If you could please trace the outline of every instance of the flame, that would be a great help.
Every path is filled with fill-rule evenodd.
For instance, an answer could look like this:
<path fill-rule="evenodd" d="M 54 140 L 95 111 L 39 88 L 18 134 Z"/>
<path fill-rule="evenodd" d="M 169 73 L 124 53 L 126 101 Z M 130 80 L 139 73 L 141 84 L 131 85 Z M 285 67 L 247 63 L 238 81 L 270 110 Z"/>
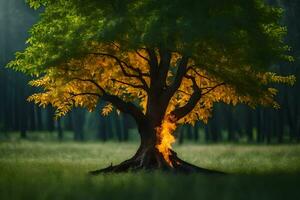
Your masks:
<path fill-rule="evenodd" d="M 170 159 L 171 152 L 170 150 L 172 149 L 172 145 L 175 141 L 175 137 L 171 134 L 175 131 L 176 127 L 176 125 L 174 117 L 170 116 L 167 116 L 162 122 L 161 126 L 157 128 L 157 131 L 156 131 L 158 139 L 158 144 L 157 142 L 156 147 L 161 154 L 162 152 L 162 154 L 164 158 L 168 163 L 169 165 L 173 167 L 172 163 Z"/>

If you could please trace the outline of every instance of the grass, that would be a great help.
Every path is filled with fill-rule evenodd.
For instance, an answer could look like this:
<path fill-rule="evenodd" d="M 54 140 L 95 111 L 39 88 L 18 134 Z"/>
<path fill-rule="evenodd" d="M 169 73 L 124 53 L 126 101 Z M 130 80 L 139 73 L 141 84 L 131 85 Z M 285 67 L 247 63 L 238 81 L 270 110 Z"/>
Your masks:
<path fill-rule="evenodd" d="M 228 172 L 230 175 L 220 176 L 211 176 L 198 174 L 186 175 L 175 175 L 158 172 L 150 173 L 146 172 L 119 174 L 102 175 L 94 177 L 87 176 L 87 171 L 105 167 L 112 162 L 116 164 L 127 158 L 134 153 L 137 148 L 137 143 L 105 143 L 45 142 L 14 141 L 12 142 L 0 142 L 0 200 L 13 199 L 116 199 L 202 199 L 226 199 L 230 200 L 241 199 L 300 199 L 299 185 L 300 181 L 300 145 L 259 146 L 255 145 L 195 145 L 191 144 L 174 147 L 180 157 L 194 164 L 204 167 Z"/>

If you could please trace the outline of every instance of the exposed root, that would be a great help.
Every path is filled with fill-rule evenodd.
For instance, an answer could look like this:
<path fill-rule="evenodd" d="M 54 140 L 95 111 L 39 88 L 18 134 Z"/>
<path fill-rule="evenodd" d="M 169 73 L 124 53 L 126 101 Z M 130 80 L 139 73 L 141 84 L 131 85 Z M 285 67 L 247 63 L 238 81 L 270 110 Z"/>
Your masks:
<path fill-rule="evenodd" d="M 119 164 L 114 166 L 112 164 L 107 167 L 102 169 L 89 172 L 89 174 L 94 175 L 109 173 L 133 172 L 137 172 L 141 170 L 148 171 L 161 170 L 166 172 L 177 173 L 182 173 L 187 174 L 191 173 L 214 174 L 226 174 L 223 172 L 198 167 L 182 160 L 178 158 L 176 152 L 170 150 L 171 152 L 170 159 L 172 163 L 172 167 L 167 163 L 161 154 L 157 152 L 153 152 L 149 154 L 144 153 L 139 155 L 135 155 L 134 157 Z"/>

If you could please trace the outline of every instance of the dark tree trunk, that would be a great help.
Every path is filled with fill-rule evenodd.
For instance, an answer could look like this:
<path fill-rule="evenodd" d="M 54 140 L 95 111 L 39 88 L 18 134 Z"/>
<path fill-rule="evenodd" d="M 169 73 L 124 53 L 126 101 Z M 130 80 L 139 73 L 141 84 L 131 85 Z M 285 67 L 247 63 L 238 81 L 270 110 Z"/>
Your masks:
<path fill-rule="evenodd" d="M 121 119 L 120 121 L 121 116 L 116 113 L 118 112 L 114 112 L 115 114 L 114 116 L 115 120 L 114 120 L 116 132 L 117 137 L 118 141 L 123 141 L 123 137 L 121 125 Z"/>
<path fill-rule="evenodd" d="M 63 130 L 61 125 L 61 121 L 60 117 L 57 121 L 57 126 L 58 140 L 61 140 L 59 141 L 63 140 Z"/>
<path fill-rule="evenodd" d="M 193 172 L 216 173 L 216 171 L 200 168 L 183 161 L 177 157 L 177 154 L 170 148 L 170 137 L 173 139 L 171 135 L 176 127 L 176 122 L 192 111 L 201 98 L 202 93 L 201 89 L 197 85 L 195 77 L 190 77 L 193 84 L 193 91 L 188 102 L 184 105 L 176 108 L 169 113 L 166 113 L 168 105 L 171 99 L 180 86 L 183 78 L 187 74 L 188 56 L 183 56 L 178 63 L 176 74 L 173 83 L 167 87 L 166 83 L 167 75 L 169 70 L 171 58 L 171 52 L 165 49 L 159 49 L 158 52 L 152 49 L 147 48 L 149 68 L 150 85 L 147 84 L 139 70 L 135 71 L 140 75 L 130 75 L 140 80 L 143 85 L 142 87 L 147 93 L 147 98 L 146 113 L 144 113 L 132 103 L 124 101 L 117 96 L 106 93 L 99 85 L 99 89 L 103 91 L 102 99 L 111 103 L 122 112 L 129 114 L 133 117 L 137 124 L 140 137 L 140 146 L 133 157 L 115 166 L 110 166 L 104 169 L 91 172 L 91 174 L 97 174 L 105 172 L 115 172 L 134 171 L 142 169 L 147 170 L 159 169 L 168 171 L 179 172 Z M 122 69 L 122 62 L 114 57 L 118 62 Z M 157 54 L 159 54 L 159 60 Z"/>
<path fill-rule="evenodd" d="M 28 105 L 29 109 L 29 113 L 30 125 L 30 129 L 31 131 L 35 131 L 36 130 L 36 126 L 35 111 L 35 107 L 33 103 L 31 103 Z"/>
<path fill-rule="evenodd" d="M 36 112 L 37 118 L 36 116 L 37 120 L 37 128 L 39 131 L 43 130 L 43 126 L 42 115 L 42 111 L 40 107 L 38 106 L 34 107 L 36 108 Z"/>
<path fill-rule="evenodd" d="M 187 133 L 187 138 L 190 140 L 194 139 L 193 138 L 193 130 L 191 125 L 187 125 L 186 129 Z"/>
<path fill-rule="evenodd" d="M 211 125 L 211 134 L 212 140 L 213 142 L 217 142 L 221 139 L 221 135 L 220 132 L 221 132 L 218 121 L 218 118 L 216 116 L 210 121 L 212 122 Z"/>
<path fill-rule="evenodd" d="M 262 114 L 261 123 L 262 121 L 261 128 L 261 140 L 264 144 L 266 138 L 267 124 L 267 120 L 266 111 L 264 107 L 262 110 Z"/>
<path fill-rule="evenodd" d="M 277 121 L 276 125 L 277 135 L 277 142 L 279 143 L 283 143 L 284 127 L 284 113 L 282 108 L 278 111 L 277 116 Z"/>
<path fill-rule="evenodd" d="M 248 140 L 249 143 L 253 142 L 253 122 L 252 111 L 248 109 L 246 112 L 246 132 Z"/>
<path fill-rule="evenodd" d="M 196 122 L 194 126 L 194 140 L 197 142 L 199 139 L 199 122 Z"/>
<path fill-rule="evenodd" d="M 1 20 L 3 24 L 0 24 L 4 27 L 5 24 L 6 28 L 2 30 L 0 41 L 2 46 L 2 50 L 0 50 L 1 54 L 0 60 L 1 68 L 0 75 L 2 92 L 1 99 L 1 113 L 3 120 L 3 131 L 6 135 L 10 127 L 9 128 L 10 118 L 11 112 L 9 106 L 9 92 L 8 75 L 7 70 L 5 70 L 1 67 L 5 65 L 9 58 L 8 55 L 11 49 L 9 43 L 10 38 L 10 34 L 9 32 L 11 27 L 9 13 L 11 9 L 9 4 L 11 3 L 8 1 L 2 1 L 1 4 L 3 6 L 1 16 L 2 20 Z"/>
<path fill-rule="evenodd" d="M 54 123 L 54 108 L 50 106 L 48 106 L 47 109 L 47 130 L 52 133 L 54 130 L 54 126 L 55 128 Z"/>
<path fill-rule="evenodd" d="M 27 131 L 23 126 L 20 131 L 20 135 L 22 139 L 27 139 Z"/>
<path fill-rule="evenodd" d="M 176 152 L 168 148 L 169 153 L 167 157 L 162 153 L 161 153 L 156 146 L 159 139 L 156 128 L 148 123 L 149 122 L 145 122 L 138 124 L 138 130 L 140 134 L 141 142 L 139 147 L 136 153 L 129 159 L 119 164 L 114 166 L 112 165 L 106 168 L 98 170 L 92 171 L 91 170 L 90 174 L 95 175 L 102 173 L 118 172 L 122 172 L 144 170 L 154 170 L 159 169 L 165 171 L 185 173 L 198 172 L 203 173 L 220 174 L 224 174 L 221 172 L 201 168 L 188 163 L 178 158 Z"/>
<path fill-rule="evenodd" d="M 209 142 L 210 140 L 211 131 L 210 130 L 210 124 L 208 124 L 210 123 L 206 124 L 204 128 L 205 138 L 205 142 Z"/>
<path fill-rule="evenodd" d="M 261 114 L 261 110 L 259 107 L 256 112 L 256 133 L 257 133 L 256 135 L 256 139 L 257 143 L 261 143 L 262 141 L 262 129 Z"/>
<path fill-rule="evenodd" d="M 107 139 L 107 128 L 106 119 L 102 116 L 100 116 L 98 126 L 98 131 L 97 135 L 98 139 L 100 139 L 102 141 L 106 141 Z"/>
<path fill-rule="evenodd" d="M 20 92 L 20 97 L 19 102 L 21 109 L 20 126 L 20 136 L 22 139 L 26 139 L 27 138 L 28 120 L 28 114 L 27 116 L 28 110 L 28 105 L 26 101 L 26 96 L 25 87 L 21 87 Z"/>
<path fill-rule="evenodd" d="M 184 127 L 182 126 L 178 128 L 178 132 L 179 136 L 178 139 L 179 137 L 179 143 L 180 145 L 184 143 Z"/>
<path fill-rule="evenodd" d="M 129 137 L 129 130 L 128 125 L 124 125 L 123 128 L 124 126 L 123 133 L 124 141 L 128 141 Z"/>
<path fill-rule="evenodd" d="M 21 117 L 20 126 L 20 136 L 22 139 L 26 139 L 27 137 L 27 118 L 25 114 L 27 110 L 26 107 L 26 105 L 25 102 L 23 106 L 22 104 L 22 109 L 23 113 L 24 114 L 20 115 L 24 117 Z"/>
<path fill-rule="evenodd" d="M 72 117 L 73 121 L 73 125 L 72 123 L 74 134 L 74 140 L 77 141 L 83 141 L 84 139 L 84 135 L 83 131 L 85 120 L 85 114 L 83 110 L 81 109 L 74 109 L 72 114 L 74 115 Z"/>
<path fill-rule="evenodd" d="M 124 141 L 128 141 L 129 137 L 129 134 L 130 122 L 131 124 L 130 120 L 130 116 L 126 114 L 121 114 L 122 116 L 121 122 L 123 129 L 123 137 Z"/>
<path fill-rule="evenodd" d="M 274 115 L 273 115 L 271 110 L 266 110 L 265 115 L 265 120 L 266 118 L 265 122 L 266 126 L 265 130 L 266 140 L 267 144 L 270 144 L 271 142 L 271 138 L 273 134 L 273 126 L 272 126 L 274 118 Z"/>
<path fill-rule="evenodd" d="M 235 136 L 235 130 L 234 125 L 235 127 L 233 116 L 232 110 L 229 106 L 228 110 L 227 108 L 225 113 L 228 115 L 226 115 L 227 121 L 227 125 L 228 135 L 227 140 L 230 142 L 235 141 L 236 137 Z"/>
<path fill-rule="evenodd" d="M 299 122 L 297 124 L 297 131 L 296 129 L 297 133 L 297 142 L 300 143 L 300 122 L 298 119 Z"/>
<path fill-rule="evenodd" d="M 65 121 L 64 125 L 64 129 L 66 130 L 70 130 L 68 131 L 73 130 L 73 126 L 72 113 L 70 113 L 66 115 L 65 118 L 64 123 Z"/>

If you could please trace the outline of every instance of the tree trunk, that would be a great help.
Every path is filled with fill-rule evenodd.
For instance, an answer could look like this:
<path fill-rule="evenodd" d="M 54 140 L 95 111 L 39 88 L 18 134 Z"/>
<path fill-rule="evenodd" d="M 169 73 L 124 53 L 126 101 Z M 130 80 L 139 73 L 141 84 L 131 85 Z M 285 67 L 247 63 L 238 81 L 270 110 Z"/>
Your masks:
<path fill-rule="evenodd" d="M 246 125 L 245 130 L 246 128 L 247 139 L 248 143 L 252 143 L 253 141 L 253 122 L 252 111 L 248 109 L 246 111 Z"/>
<path fill-rule="evenodd" d="M 210 142 L 211 138 L 211 136 L 210 138 L 211 134 L 210 123 L 209 123 L 205 125 L 204 129 L 205 137 L 205 141 L 206 143 Z"/>
<path fill-rule="evenodd" d="M 180 145 L 184 143 L 184 126 L 182 126 L 177 129 L 179 129 L 178 134 L 179 132 L 179 138 L 178 136 L 179 140 L 179 143 Z"/>
<path fill-rule="evenodd" d="M 201 91 L 196 82 L 195 78 L 191 78 L 193 83 L 193 89 L 194 91 L 189 100 L 184 106 L 178 107 L 169 113 L 166 113 L 168 105 L 172 97 L 179 88 L 183 78 L 187 72 L 188 58 L 187 56 L 183 56 L 178 64 L 178 68 L 173 83 L 169 86 L 166 85 L 167 75 L 170 67 L 171 57 L 171 52 L 165 49 L 159 49 L 159 55 L 160 59 L 158 61 L 157 53 L 152 49 L 147 48 L 149 59 L 148 61 L 150 70 L 149 74 L 150 78 L 150 85 L 147 84 L 142 75 L 136 77 L 141 80 L 143 89 L 147 92 L 147 98 L 146 113 L 144 113 L 132 103 L 124 101 L 117 96 L 106 93 L 104 89 L 100 88 L 103 92 L 102 99 L 111 103 L 122 112 L 129 114 L 134 118 L 138 127 L 141 142 L 137 151 L 133 156 L 133 157 L 115 166 L 110 166 L 100 170 L 92 171 L 91 174 L 97 174 L 107 172 L 117 172 L 136 171 L 141 169 L 146 170 L 151 170 L 158 169 L 176 172 L 193 172 L 216 173 L 216 171 L 200 168 L 190 164 L 178 158 L 176 153 L 171 148 L 171 143 L 175 141 L 174 136 L 172 135 L 176 128 L 176 122 L 192 111 L 201 98 Z"/>
<path fill-rule="evenodd" d="M 201 168 L 188 163 L 178 158 L 176 153 L 170 148 L 166 148 L 165 152 L 161 152 L 157 146 L 161 139 L 160 135 L 161 131 L 147 121 L 142 123 L 138 123 L 138 129 L 140 136 L 140 145 L 136 153 L 129 159 L 119 164 L 114 166 L 112 165 L 106 168 L 90 172 L 90 174 L 95 175 L 102 173 L 117 172 L 123 172 L 143 170 L 154 170 L 159 169 L 164 171 L 188 173 L 192 172 L 209 173 L 214 173 L 223 174 L 222 172 Z"/>
<path fill-rule="evenodd" d="M 113 120 L 115 124 L 114 123 L 115 127 L 116 133 L 118 141 L 121 141 L 119 142 L 123 141 L 123 134 L 121 126 L 121 116 L 116 113 L 118 112 L 114 112 L 114 120 Z"/>
<path fill-rule="evenodd" d="M 276 125 L 277 133 L 277 141 L 279 144 L 283 143 L 284 126 L 284 114 L 283 109 L 280 109 L 277 114 L 277 121 Z"/>
<path fill-rule="evenodd" d="M 191 125 L 187 125 L 186 128 L 187 136 L 188 140 L 191 140 L 189 141 L 193 140 L 193 130 Z"/>
<path fill-rule="evenodd" d="M 199 139 L 199 122 L 196 122 L 194 126 L 194 141 L 196 141 L 196 143 Z"/>
<path fill-rule="evenodd" d="M 47 130 L 52 133 L 54 130 L 54 126 L 55 128 L 54 123 L 54 111 L 53 107 L 49 106 L 47 108 Z"/>
<path fill-rule="evenodd" d="M 29 111 L 29 118 L 30 122 L 29 120 L 30 130 L 32 131 L 36 131 L 36 125 L 35 110 L 35 105 L 33 103 L 29 103 L 28 105 Z"/>
<path fill-rule="evenodd" d="M 99 124 L 98 122 L 98 127 L 97 138 L 104 142 L 107 140 L 107 132 L 106 119 L 102 116 L 100 116 L 98 120 Z"/>
<path fill-rule="evenodd" d="M 123 130 L 123 137 L 124 141 L 128 141 L 129 137 L 130 120 L 129 118 L 130 116 L 123 114 L 121 114 L 122 120 L 121 119 L 121 123 Z"/>
<path fill-rule="evenodd" d="M 84 129 L 83 131 L 85 120 L 85 114 L 83 110 L 78 108 L 76 109 L 74 109 L 72 114 L 74 115 L 72 117 L 73 121 L 73 125 L 72 123 L 74 133 L 74 137 L 73 137 L 75 141 L 83 141 L 84 139 Z"/>
<path fill-rule="evenodd" d="M 262 129 L 261 114 L 261 110 L 259 107 L 256 111 L 256 134 L 257 132 L 256 137 L 256 139 L 257 143 L 261 143 L 262 141 Z"/>
<path fill-rule="evenodd" d="M 27 89 L 24 87 L 23 86 L 20 90 L 20 97 L 19 104 L 21 108 L 20 126 L 20 136 L 22 139 L 26 139 L 27 138 L 28 120 L 28 114 L 27 116 L 28 110 L 28 103 L 27 105 L 25 98 L 26 94 L 25 90 Z"/>
<path fill-rule="evenodd" d="M 61 125 L 61 121 L 60 117 L 57 121 L 57 126 L 58 140 L 62 141 L 64 137 L 63 132 L 63 130 Z"/>
<path fill-rule="evenodd" d="M 236 124 L 234 124 L 233 113 L 232 113 L 233 111 L 231 107 L 228 107 L 225 113 L 228 115 L 226 115 L 227 121 L 227 128 L 228 134 L 227 141 L 232 142 L 236 140 L 235 134 L 235 130 L 234 126 L 236 126 Z"/>
<path fill-rule="evenodd" d="M 41 107 L 37 106 L 36 107 L 37 121 L 37 128 L 39 131 L 43 130 L 43 125 L 42 116 L 42 112 Z"/>

